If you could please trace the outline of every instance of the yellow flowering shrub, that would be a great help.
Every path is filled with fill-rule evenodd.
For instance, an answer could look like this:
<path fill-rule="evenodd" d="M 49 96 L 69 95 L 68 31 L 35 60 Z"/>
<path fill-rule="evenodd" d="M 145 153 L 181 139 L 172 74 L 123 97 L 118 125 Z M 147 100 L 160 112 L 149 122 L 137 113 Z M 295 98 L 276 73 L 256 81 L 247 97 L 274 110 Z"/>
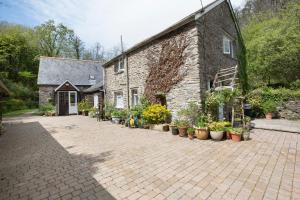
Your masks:
<path fill-rule="evenodd" d="M 157 124 L 164 123 L 169 116 L 170 115 L 170 111 L 165 107 L 167 106 L 163 106 L 159 104 L 154 104 L 149 106 L 143 111 L 142 115 L 143 119 L 148 123 L 153 124 Z"/>

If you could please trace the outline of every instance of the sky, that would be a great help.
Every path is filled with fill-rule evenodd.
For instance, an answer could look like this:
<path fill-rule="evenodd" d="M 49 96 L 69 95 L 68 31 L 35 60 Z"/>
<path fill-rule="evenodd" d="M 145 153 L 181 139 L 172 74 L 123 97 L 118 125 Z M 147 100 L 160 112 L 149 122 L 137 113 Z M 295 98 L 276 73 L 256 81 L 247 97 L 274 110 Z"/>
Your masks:
<path fill-rule="evenodd" d="M 122 35 L 125 46 L 128 48 L 141 41 L 167 28 L 178 21 L 201 8 L 200 0 L 0 0 L 0 21 L 9 21 L 7 22 L 22 24 L 26 26 L 33 27 L 51 19 L 55 20 L 56 23 L 62 23 L 74 30 L 76 34 L 80 37 L 87 47 L 93 46 L 96 42 L 100 42 L 106 49 L 119 45 L 120 41 L 120 35 Z M 243 6 L 246 0 L 231 0 L 232 4 L 234 8 Z M 202 0 L 205 6 L 214 0 Z"/>

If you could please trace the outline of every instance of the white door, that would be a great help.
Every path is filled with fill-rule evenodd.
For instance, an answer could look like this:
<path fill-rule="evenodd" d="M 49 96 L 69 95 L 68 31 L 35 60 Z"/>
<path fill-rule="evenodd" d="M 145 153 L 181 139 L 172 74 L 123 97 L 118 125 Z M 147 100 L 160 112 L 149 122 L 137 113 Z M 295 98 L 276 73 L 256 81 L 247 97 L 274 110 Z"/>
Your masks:
<path fill-rule="evenodd" d="M 98 95 L 94 95 L 94 108 L 98 108 L 98 102 L 99 104 L 98 99 Z"/>
<path fill-rule="evenodd" d="M 78 113 L 77 104 L 77 92 L 73 91 L 69 91 L 69 114 L 76 114 Z"/>

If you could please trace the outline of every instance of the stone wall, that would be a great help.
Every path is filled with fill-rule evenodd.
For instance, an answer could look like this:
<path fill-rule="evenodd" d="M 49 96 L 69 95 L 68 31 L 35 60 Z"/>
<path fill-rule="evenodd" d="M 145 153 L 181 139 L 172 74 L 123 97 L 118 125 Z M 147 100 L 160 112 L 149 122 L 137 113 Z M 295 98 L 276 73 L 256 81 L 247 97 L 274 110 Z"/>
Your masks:
<path fill-rule="evenodd" d="M 57 86 L 39 86 L 39 105 L 45 104 L 50 102 L 49 101 L 55 102 L 54 101 L 54 92 L 55 88 L 59 87 Z"/>
<path fill-rule="evenodd" d="M 300 98 L 296 98 L 298 99 L 291 99 L 283 104 L 282 106 L 278 108 L 278 110 L 280 118 L 291 120 L 300 120 Z"/>
<path fill-rule="evenodd" d="M 217 72 L 220 68 L 226 68 L 234 66 L 238 64 L 237 59 L 233 58 L 229 55 L 223 54 L 223 36 L 229 37 L 237 43 L 237 38 L 238 34 L 233 19 L 232 19 L 230 10 L 226 2 L 223 2 L 205 15 L 197 20 L 197 24 L 199 39 L 199 45 L 200 69 L 201 91 L 202 97 L 206 96 L 204 94 L 208 87 L 208 83 L 213 81 L 215 76 Z M 239 46 L 235 45 L 234 51 L 236 55 Z"/>
<path fill-rule="evenodd" d="M 218 69 L 237 65 L 237 60 L 229 56 L 223 54 L 223 38 L 224 34 L 229 35 L 234 39 L 238 38 L 233 20 L 228 7 L 225 2 L 216 7 L 203 18 L 197 21 L 194 21 L 158 39 L 149 43 L 126 55 L 125 70 L 119 73 L 114 72 L 114 63 L 105 68 L 105 79 L 106 99 L 111 102 L 114 102 L 114 92 L 123 92 L 124 103 L 125 107 L 131 106 L 131 89 L 137 89 L 140 98 L 143 95 L 146 84 L 146 80 L 149 72 L 147 54 L 150 52 L 161 52 L 161 41 L 168 40 L 172 37 L 177 37 L 182 32 L 190 41 L 189 45 L 184 52 L 186 60 L 180 71 L 184 76 L 182 81 L 173 86 L 171 90 L 166 94 L 167 106 L 172 112 L 174 118 L 178 110 L 186 106 L 189 101 L 195 101 L 201 104 L 201 98 L 207 90 L 207 82 L 213 79 Z M 129 86 L 127 86 L 127 74 L 129 81 Z M 126 68 L 128 64 L 128 75 Z"/>
<path fill-rule="evenodd" d="M 166 40 L 170 39 L 170 37 L 177 37 L 182 32 L 190 41 L 189 45 L 184 53 L 187 57 L 185 64 L 181 67 L 180 71 L 184 76 L 183 80 L 178 84 L 174 86 L 166 96 L 167 104 L 168 108 L 172 110 L 174 114 L 175 112 L 189 101 L 194 100 L 199 102 L 200 95 L 199 70 L 198 62 L 197 33 L 196 27 L 194 23 L 191 23 L 178 30 L 150 43 L 126 56 L 125 68 L 128 62 L 129 91 L 129 98 L 127 97 L 128 93 L 127 86 L 127 72 L 126 67 L 124 72 L 119 73 L 115 73 L 113 64 L 105 69 L 106 91 L 106 99 L 112 102 L 114 101 L 114 92 L 123 92 L 124 102 L 125 107 L 132 104 L 132 98 L 131 89 L 137 89 L 139 97 L 143 96 L 147 77 L 149 72 L 147 54 L 150 52 L 161 51 L 161 43 Z"/>

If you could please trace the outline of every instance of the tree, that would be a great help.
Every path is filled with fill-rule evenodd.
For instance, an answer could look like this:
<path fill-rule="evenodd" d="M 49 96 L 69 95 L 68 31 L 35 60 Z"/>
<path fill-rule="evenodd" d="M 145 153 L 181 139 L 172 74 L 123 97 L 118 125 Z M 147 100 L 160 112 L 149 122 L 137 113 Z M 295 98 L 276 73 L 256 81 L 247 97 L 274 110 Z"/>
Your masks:
<path fill-rule="evenodd" d="M 74 31 L 66 27 L 65 25 L 61 24 L 55 25 L 55 23 L 52 19 L 36 27 L 35 28 L 36 33 L 38 38 L 38 42 L 41 56 L 42 55 L 52 57 L 62 56 L 69 55 L 74 50 L 72 45 L 74 40 Z"/>
<path fill-rule="evenodd" d="M 84 49 L 84 45 L 80 38 L 77 36 L 72 36 L 72 42 L 73 48 L 75 52 L 74 51 L 75 55 L 75 58 L 78 59 L 82 58 Z"/>
<path fill-rule="evenodd" d="M 259 18 L 255 19 L 253 18 L 249 25 L 244 28 L 243 33 L 247 50 L 248 69 L 249 79 L 253 87 L 264 85 L 279 85 L 286 86 L 290 83 L 300 78 L 300 30 L 300 23 L 299 19 L 300 7 L 300 1 L 298 0 L 287 5 L 285 8 L 281 9 L 277 12 L 268 12 L 261 14 Z"/>

